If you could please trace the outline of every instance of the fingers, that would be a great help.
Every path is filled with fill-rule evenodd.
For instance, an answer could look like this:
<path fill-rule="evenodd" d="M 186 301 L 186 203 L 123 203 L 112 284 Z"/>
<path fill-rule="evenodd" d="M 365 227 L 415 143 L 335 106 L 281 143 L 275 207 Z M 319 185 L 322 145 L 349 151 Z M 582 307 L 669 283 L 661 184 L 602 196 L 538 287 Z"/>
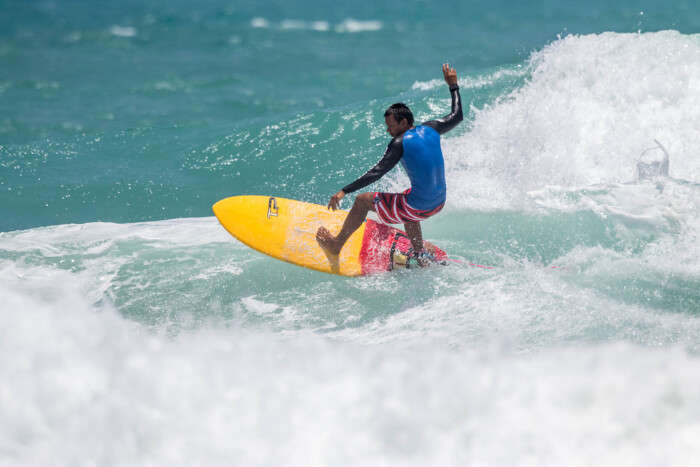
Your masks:
<path fill-rule="evenodd" d="M 328 204 L 328 209 L 332 210 L 334 211 L 338 209 L 339 205 L 339 201 L 336 196 L 335 194 L 334 196 L 332 196 Z"/>
<path fill-rule="evenodd" d="M 344 191 L 340 189 L 340 191 L 331 197 L 328 204 L 327 208 L 331 210 L 335 210 L 339 209 L 339 205 L 341 200 L 345 195 Z"/>
<path fill-rule="evenodd" d="M 449 63 L 444 63 L 442 66 L 443 75 L 446 82 L 451 85 L 453 84 L 457 84 L 457 74 L 455 69 L 451 67 L 450 67 Z"/>

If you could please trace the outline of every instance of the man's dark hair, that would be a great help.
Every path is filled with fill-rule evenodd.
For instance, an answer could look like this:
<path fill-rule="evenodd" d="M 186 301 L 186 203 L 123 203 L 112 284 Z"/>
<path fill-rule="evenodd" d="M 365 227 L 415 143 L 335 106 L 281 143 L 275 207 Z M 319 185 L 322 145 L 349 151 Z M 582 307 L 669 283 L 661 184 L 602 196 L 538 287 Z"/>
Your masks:
<path fill-rule="evenodd" d="M 385 111 L 384 116 L 386 117 L 392 115 L 396 121 L 400 123 L 405 118 L 408 122 L 409 126 L 412 126 L 414 121 L 413 115 L 411 111 L 407 105 L 403 103 L 394 103 Z"/>

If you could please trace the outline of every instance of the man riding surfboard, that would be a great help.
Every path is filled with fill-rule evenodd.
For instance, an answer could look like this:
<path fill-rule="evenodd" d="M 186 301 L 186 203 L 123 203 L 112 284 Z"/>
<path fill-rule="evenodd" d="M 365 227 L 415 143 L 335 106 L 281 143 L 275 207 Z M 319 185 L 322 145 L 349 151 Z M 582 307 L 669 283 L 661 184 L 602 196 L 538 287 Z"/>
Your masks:
<path fill-rule="evenodd" d="M 340 201 L 345 195 L 363 188 L 381 178 L 400 161 L 410 180 L 411 188 L 401 193 L 366 192 L 358 195 L 338 235 L 334 236 L 324 227 L 319 228 L 316 235 L 317 242 L 329 253 L 338 255 L 349 237 L 362 223 L 370 210 L 375 211 L 382 221 L 389 224 L 403 223 L 421 265 L 425 264 L 420 222 L 438 213 L 444 205 L 446 198 L 446 189 L 443 157 L 440 145 L 440 136 L 455 127 L 463 118 L 456 70 L 444 63 L 442 69 L 445 80 L 449 87 L 452 101 L 450 114 L 442 118 L 428 121 L 414 127 L 412 111 L 403 103 L 392 104 L 384 113 L 387 132 L 393 137 L 382 159 L 361 177 L 343 188 L 329 199 L 328 209 L 338 210 Z"/>

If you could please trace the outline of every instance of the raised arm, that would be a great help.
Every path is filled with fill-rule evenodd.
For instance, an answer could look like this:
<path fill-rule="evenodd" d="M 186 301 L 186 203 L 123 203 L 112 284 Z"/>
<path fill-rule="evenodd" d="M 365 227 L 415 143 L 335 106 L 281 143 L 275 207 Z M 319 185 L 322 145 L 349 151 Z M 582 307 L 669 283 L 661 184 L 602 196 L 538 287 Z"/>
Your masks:
<path fill-rule="evenodd" d="M 450 114 L 447 115 L 439 119 L 431 120 L 423 123 L 423 125 L 428 126 L 443 134 L 452 129 L 463 119 L 463 115 L 459 90 L 456 70 L 452 68 L 447 64 L 443 64 L 442 69 L 445 80 L 449 87 L 452 101 Z"/>

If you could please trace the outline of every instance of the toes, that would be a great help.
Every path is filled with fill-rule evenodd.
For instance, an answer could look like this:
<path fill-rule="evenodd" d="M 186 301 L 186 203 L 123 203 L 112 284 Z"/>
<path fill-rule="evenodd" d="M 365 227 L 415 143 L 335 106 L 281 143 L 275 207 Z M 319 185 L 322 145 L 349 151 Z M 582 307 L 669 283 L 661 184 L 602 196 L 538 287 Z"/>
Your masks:
<path fill-rule="evenodd" d="M 325 227 L 321 227 L 317 230 L 316 237 L 316 238 L 322 240 L 326 240 L 328 237 L 328 232 L 326 228 Z"/>

